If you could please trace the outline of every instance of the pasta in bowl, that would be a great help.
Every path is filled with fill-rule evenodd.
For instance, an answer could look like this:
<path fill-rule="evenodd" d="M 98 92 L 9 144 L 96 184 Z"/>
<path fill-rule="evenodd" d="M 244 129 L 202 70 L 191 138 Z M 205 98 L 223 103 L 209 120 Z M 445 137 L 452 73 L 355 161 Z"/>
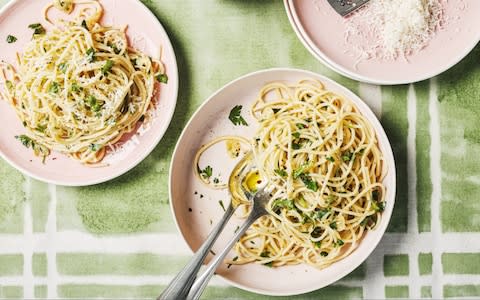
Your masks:
<path fill-rule="evenodd" d="M 248 212 L 250 204 L 237 185 L 229 188 L 225 181 L 232 172 L 237 161 L 250 154 L 258 172 L 242 181 L 243 188 L 255 189 L 256 184 L 266 182 L 272 195 L 267 207 L 269 214 L 258 220 L 238 242 L 223 266 L 216 272 L 233 285 L 254 292 L 272 295 L 290 295 L 310 291 L 327 285 L 349 273 L 365 259 L 379 241 L 388 223 L 393 207 L 395 191 L 395 168 L 391 149 L 380 125 L 368 107 L 352 93 L 327 78 L 306 71 L 290 69 L 271 69 L 247 75 L 227 85 L 212 96 L 191 119 L 177 145 L 171 167 L 170 188 L 173 212 L 182 235 L 193 249 L 199 247 L 211 227 L 219 217 L 229 198 L 240 206 L 229 228 L 234 232 Z M 230 235 L 224 232 L 213 251 L 217 252 Z M 217 118 L 209 121 L 209 115 Z"/>

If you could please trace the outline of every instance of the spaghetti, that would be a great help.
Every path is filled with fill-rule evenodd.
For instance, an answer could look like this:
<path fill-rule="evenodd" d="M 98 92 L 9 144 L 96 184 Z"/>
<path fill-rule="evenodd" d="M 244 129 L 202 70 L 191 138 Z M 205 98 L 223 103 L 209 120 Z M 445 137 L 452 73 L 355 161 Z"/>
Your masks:
<path fill-rule="evenodd" d="M 250 142 L 253 164 L 258 168 L 259 176 L 267 180 L 272 196 L 267 208 L 270 214 L 257 220 L 235 246 L 237 257 L 227 263 L 236 264 L 257 263 L 275 267 L 294 264 L 305 263 L 319 268 L 323 268 L 347 256 L 357 247 L 365 232 L 378 224 L 384 207 L 385 188 L 381 182 L 386 170 L 373 127 L 358 111 L 350 101 L 326 89 L 320 81 L 303 80 L 290 86 L 282 82 L 273 82 L 263 87 L 251 109 L 252 116 L 257 120 L 259 127 L 254 138 Z M 237 203 L 249 204 L 243 199 L 231 199 Z M 238 197 L 239 193 L 232 192 L 233 197 Z"/>
<path fill-rule="evenodd" d="M 32 41 L 27 45 L 22 55 L 17 55 L 18 69 L 6 63 L 1 64 L 1 73 L 6 87 L 1 96 L 11 104 L 27 131 L 23 138 L 41 147 L 40 153 L 45 156 L 52 150 L 64 153 L 86 164 L 99 163 L 106 154 L 108 146 L 115 144 L 124 134 L 133 131 L 139 122 L 150 117 L 149 111 L 154 105 L 152 99 L 156 78 L 166 83 L 165 71 L 161 61 L 152 59 L 144 53 L 129 47 L 124 29 L 120 29 L 102 26 L 99 21 L 103 13 L 103 7 L 96 0 L 55 1 L 44 9 L 44 20 L 53 25 L 52 30 L 45 31 L 40 24 L 29 25 L 35 31 Z M 59 20 L 53 22 L 48 16 L 49 9 L 56 8 L 70 14 L 75 7 L 79 6 L 78 13 L 74 21 Z"/>

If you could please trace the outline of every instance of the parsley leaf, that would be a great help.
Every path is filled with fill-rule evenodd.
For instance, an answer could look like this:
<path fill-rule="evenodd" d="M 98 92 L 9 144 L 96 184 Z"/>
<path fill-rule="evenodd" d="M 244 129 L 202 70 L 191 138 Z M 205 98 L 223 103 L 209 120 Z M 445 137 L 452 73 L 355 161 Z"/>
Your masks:
<path fill-rule="evenodd" d="M 329 157 L 326 157 L 326 161 L 327 160 L 333 163 L 334 161 L 335 163 L 335 159 L 331 156 L 327 156 Z"/>
<path fill-rule="evenodd" d="M 167 74 L 159 74 L 155 76 L 156 80 L 161 83 L 167 84 L 168 82 L 168 78 Z"/>
<path fill-rule="evenodd" d="M 265 257 L 266 258 L 270 257 L 270 252 L 268 251 L 262 251 L 264 252 L 260 253 L 260 257 Z"/>
<path fill-rule="evenodd" d="M 33 148 L 35 146 L 35 142 L 29 137 L 25 135 L 19 135 L 21 136 L 16 136 L 14 137 L 22 143 L 22 145 L 23 145 L 28 148 L 31 147 Z"/>
<path fill-rule="evenodd" d="M 333 222 L 329 224 L 331 225 L 329 225 L 331 229 L 337 230 L 335 229 L 337 229 L 337 225 L 336 221 Z"/>
<path fill-rule="evenodd" d="M 340 239 L 337 241 L 337 245 L 339 246 L 343 246 L 344 245 L 344 241 Z"/>
<path fill-rule="evenodd" d="M 294 209 L 294 204 L 293 200 L 285 199 L 279 199 L 274 201 L 272 207 L 274 208 L 272 209 L 279 208 Z"/>
<path fill-rule="evenodd" d="M 111 70 L 114 64 L 115 63 L 111 60 L 107 60 L 105 64 L 102 68 L 101 70 L 103 75 L 107 75 Z"/>
<path fill-rule="evenodd" d="M 60 86 L 59 88 L 59 83 L 55 82 L 52 82 L 49 87 L 49 92 L 52 93 L 56 94 L 59 92 Z"/>
<path fill-rule="evenodd" d="M 292 135 L 293 136 L 298 139 L 299 137 L 300 139 L 300 133 L 298 132 L 293 132 Z"/>
<path fill-rule="evenodd" d="M 76 82 L 73 82 L 71 86 L 71 91 L 74 92 L 80 92 L 82 90 L 82 86 L 81 88 Z"/>
<path fill-rule="evenodd" d="M 201 170 L 199 169 L 200 176 L 201 174 L 204 179 L 207 179 L 211 177 L 213 173 L 213 169 L 209 166 L 208 165 L 205 169 Z"/>
<path fill-rule="evenodd" d="M 94 48 L 92 47 L 90 48 L 86 51 L 87 57 L 87 61 L 91 63 L 95 61 L 95 54 L 96 52 Z"/>
<path fill-rule="evenodd" d="M 300 178 L 307 188 L 315 192 L 318 191 L 318 186 L 316 181 L 312 180 L 312 179 L 310 176 L 303 174 L 300 177 Z"/>
<path fill-rule="evenodd" d="M 288 174 L 285 170 L 281 169 L 275 169 L 274 172 L 281 177 L 283 177 L 283 178 L 288 176 Z"/>
<path fill-rule="evenodd" d="M 228 119 L 235 125 L 243 125 L 248 126 L 248 124 L 245 120 L 241 115 L 241 113 L 242 105 L 236 105 L 230 112 Z"/>
<path fill-rule="evenodd" d="M 100 150 L 101 146 L 100 144 L 90 144 L 89 149 L 93 152 L 98 152 L 96 151 Z"/>
<path fill-rule="evenodd" d="M 324 257 L 328 256 L 328 252 L 323 251 L 319 254 Z"/>
<path fill-rule="evenodd" d="M 45 30 L 43 26 L 39 23 L 33 23 L 35 24 L 31 24 L 27 27 L 34 30 L 34 35 L 45 34 L 46 31 Z"/>
<path fill-rule="evenodd" d="M 319 210 L 314 212 L 313 216 L 312 216 L 313 218 L 318 220 L 321 219 L 330 212 L 330 209 L 321 209 Z"/>
<path fill-rule="evenodd" d="M 7 43 L 13 43 L 17 41 L 17 38 L 16 37 L 12 35 L 8 35 L 6 39 Z"/>
<path fill-rule="evenodd" d="M 65 63 L 62 63 L 58 65 L 58 69 L 63 73 L 67 73 L 66 72 L 68 66 L 67 63 L 63 62 Z"/>

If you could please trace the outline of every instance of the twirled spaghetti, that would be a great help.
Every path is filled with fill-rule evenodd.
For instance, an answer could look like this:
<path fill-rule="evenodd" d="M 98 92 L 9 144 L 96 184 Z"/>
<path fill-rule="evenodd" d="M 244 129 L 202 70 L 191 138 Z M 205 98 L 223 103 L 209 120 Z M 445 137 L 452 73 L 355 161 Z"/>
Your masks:
<path fill-rule="evenodd" d="M 321 82 L 313 80 L 303 80 L 295 84 L 286 84 L 282 82 L 273 82 L 263 87 L 251 109 L 252 116 L 257 120 L 259 127 L 250 144 L 254 164 L 258 169 L 261 177 L 267 180 L 273 195 L 267 207 L 270 214 L 259 219 L 236 244 L 235 249 L 238 255 L 230 264 L 242 264 L 254 262 L 276 267 L 291 264 L 306 263 L 321 269 L 349 255 L 358 245 L 366 230 L 374 228 L 379 222 L 384 206 L 385 187 L 382 183 L 386 170 L 373 127 L 350 101 L 326 89 Z"/>
<path fill-rule="evenodd" d="M 107 146 L 114 145 L 124 134 L 134 130 L 139 121 L 149 117 L 149 109 L 155 105 L 152 101 L 156 77 L 165 82 L 166 78 L 162 61 L 152 59 L 144 53 L 129 47 L 124 29 L 120 29 L 102 26 L 99 21 L 103 13 L 103 7 L 95 0 L 55 1 L 44 10 L 45 21 L 53 25 L 53 29 L 45 31 L 39 23 L 30 25 L 35 31 L 32 40 L 26 47 L 21 56 L 17 55 L 18 68 L 2 62 L 1 73 L 6 87 L 1 96 L 11 104 L 27 131 L 22 141 L 26 145 L 39 145 L 43 156 L 51 150 L 64 153 L 87 164 L 99 163 L 106 154 Z M 58 20 L 53 22 L 48 16 L 48 11 L 54 7 L 70 13 L 75 6 L 79 6 L 74 21 Z"/>

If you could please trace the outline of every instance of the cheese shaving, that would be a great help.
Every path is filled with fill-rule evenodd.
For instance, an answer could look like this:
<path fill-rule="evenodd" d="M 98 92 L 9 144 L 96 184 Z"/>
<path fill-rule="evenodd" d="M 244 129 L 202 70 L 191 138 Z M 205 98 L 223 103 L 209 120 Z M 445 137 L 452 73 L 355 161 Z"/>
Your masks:
<path fill-rule="evenodd" d="M 400 57 L 406 57 L 420 50 L 425 47 L 434 35 L 444 24 L 445 20 L 444 13 L 446 0 L 371 0 L 365 7 L 356 12 L 346 19 L 346 24 L 345 41 L 354 45 L 355 51 L 359 60 L 375 58 L 383 60 L 394 60 Z"/>

